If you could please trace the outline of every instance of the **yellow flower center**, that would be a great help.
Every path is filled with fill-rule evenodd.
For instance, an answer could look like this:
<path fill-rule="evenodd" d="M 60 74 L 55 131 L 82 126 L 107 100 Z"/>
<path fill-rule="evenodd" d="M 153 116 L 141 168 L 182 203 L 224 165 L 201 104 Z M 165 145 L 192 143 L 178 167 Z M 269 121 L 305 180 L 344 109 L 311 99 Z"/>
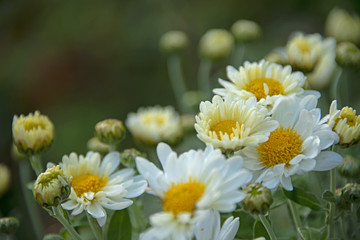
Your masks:
<path fill-rule="evenodd" d="M 81 176 L 74 177 L 72 180 L 72 186 L 78 196 L 82 196 L 84 193 L 91 192 L 96 193 L 99 191 L 101 191 L 104 186 L 106 186 L 108 179 L 107 177 L 104 178 L 103 176 L 99 177 L 100 176 L 90 175 L 79 175 Z"/>
<path fill-rule="evenodd" d="M 260 79 L 257 79 L 250 82 L 246 90 L 252 93 L 256 96 L 257 100 L 259 100 L 262 98 L 266 98 L 266 96 L 270 96 L 282 94 L 284 92 L 282 84 L 278 81 L 274 79 L 270 78 L 264 78 Z"/>
<path fill-rule="evenodd" d="M 45 129 L 45 124 L 43 122 L 37 121 L 25 121 L 23 125 L 26 131 L 29 131 L 35 129 L 35 130 L 39 128 L 40 127 L 41 129 Z"/>
<path fill-rule="evenodd" d="M 175 185 L 174 183 L 171 188 L 165 193 L 163 201 L 163 209 L 166 211 L 171 212 L 176 215 L 183 212 L 187 212 L 192 213 L 195 208 L 195 203 L 201 198 L 203 194 L 205 189 L 205 185 L 195 180 L 190 179 L 190 181 L 186 183 L 182 183 Z"/>
<path fill-rule="evenodd" d="M 303 39 L 296 41 L 295 45 L 296 43 L 296 45 L 302 53 L 310 53 L 311 49 L 311 46 L 309 42 Z"/>
<path fill-rule="evenodd" d="M 282 126 L 271 133 L 267 142 L 261 143 L 257 149 L 258 153 L 260 156 L 260 161 L 267 167 L 271 167 L 278 164 L 285 163 L 287 166 L 292 159 L 301 152 L 301 146 L 303 142 L 300 138 L 301 136 L 294 130 L 290 126 L 285 130 Z"/>
<path fill-rule="evenodd" d="M 225 120 L 216 124 L 210 128 L 210 131 L 215 131 L 219 140 L 222 140 L 221 133 L 224 135 L 226 133 L 227 133 L 230 139 L 234 136 L 234 129 L 238 128 L 237 127 L 237 124 L 238 122 L 231 120 Z M 240 123 L 239 124 L 240 126 Z"/>
<path fill-rule="evenodd" d="M 164 116 L 158 115 L 154 115 L 150 116 L 145 116 L 143 120 L 145 124 L 149 124 L 154 123 L 158 125 L 162 125 L 165 123 L 165 119 Z"/>

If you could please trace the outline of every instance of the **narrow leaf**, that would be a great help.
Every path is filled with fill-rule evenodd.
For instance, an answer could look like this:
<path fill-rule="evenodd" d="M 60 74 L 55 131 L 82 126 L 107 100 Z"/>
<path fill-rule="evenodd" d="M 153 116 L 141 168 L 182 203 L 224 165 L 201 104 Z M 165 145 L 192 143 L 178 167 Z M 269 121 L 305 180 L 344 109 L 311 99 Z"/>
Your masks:
<path fill-rule="evenodd" d="M 132 227 L 127 209 L 125 209 L 120 211 L 116 211 L 113 215 L 111 219 L 107 233 L 107 239 L 116 240 L 131 240 L 132 236 Z"/>
<path fill-rule="evenodd" d="M 261 222 L 262 221 L 256 220 L 253 227 L 253 238 L 264 237 L 266 239 L 270 239 L 270 237 L 267 232 L 265 228 Z"/>
<path fill-rule="evenodd" d="M 322 207 L 319 199 L 313 194 L 300 189 L 294 187 L 293 191 L 286 191 L 284 188 L 283 191 L 284 193 L 287 198 L 291 200 L 300 205 L 308 207 L 313 210 L 316 211 L 324 210 L 323 209 L 323 207 Z"/>

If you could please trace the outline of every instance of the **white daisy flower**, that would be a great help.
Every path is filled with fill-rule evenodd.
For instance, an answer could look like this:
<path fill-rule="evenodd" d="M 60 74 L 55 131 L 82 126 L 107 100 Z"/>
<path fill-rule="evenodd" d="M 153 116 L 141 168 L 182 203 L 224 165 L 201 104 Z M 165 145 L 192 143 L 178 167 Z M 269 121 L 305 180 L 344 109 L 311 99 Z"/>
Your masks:
<path fill-rule="evenodd" d="M 345 107 L 340 110 L 337 109 L 337 102 L 338 101 L 334 100 L 331 105 L 328 117 L 329 117 L 328 123 L 331 128 L 339 135 L 340 139 L 340 144 L 347 146 L 352 145 L 360 140 L 360 116 L 356 114 L 356 110 L 349 107 Z"/>
<path fill-rule="evenodd" d="M 222 227 L 221 228 L 220 216 L 219 212 L 215 211 L 209 211 L 206 217 L 197 226 L 195 232 L 195 236 L 197 240 L 233 240 L 238 230 L 240 224 L 239 222 L 239 218 L 230 217 L 226 219 Z"/>
<path fill-rule="evenodd" d="M 277 101 L 274 106 L 272 117 L 280 123 L 280 127 L 271 133 L 268 140 L 255 147 L 247 147 L 243 149 L 241 153 L 244 157 L 244 166 L 258 175 L 256 182 L 260 182 L 268 188 L 273 189 L 280 184 L 287 190 L 293 190 L 291 175 L 300 174 L 311 171 L 324 171 L 329 170 L 341 164 L 343 158 L 338 154 L 331 151 L 323 151 L 339 141 L 336 133 L 326 124 L 327 118 L 321 119 L 321 114 L 320 109 L 316 108 L 317 100 L 315 96 L 307 96 L 299 102 L 295 97 L 291 98 L 284 98 Z"/>
<path fill-rule="evenodd" d="M 168 145 L 161 143 L 157 147 L 157 153 L 162 166 L 164 170 L 158 169 L 154 164 L 143 158 L 137 157 L 136 162 L 138 171 L 148 180 L 149 186 L 148 192 L 154 194 L 162 199 L 163 206 L 163 211 L 150 216 L 150 220 L 152 227 L 140 236 L 140 239 L 154 239 L 158 240 L 163 239 L 189 239 L 193 238 L 196 223 L 200 221 L 210 209 L 222 212 L 230 212 L 235 210 L 236 204 L 241 201 L 245 196 L 239 188 L 246 185 L 253 176 L 248 171 L 242 168 L 242 158 L 238 156 L 226 159 L 220 150 L 214 150 L 212 145 L 208 145 L 205 151 L 199 150 L 191 150 L 178 156 Z"/>
<path fill-rule="evenodd" d="M 105 224 L 107 216 L 104 208 L 115 210 L 120 210 L 129 207 L 133 202 L 127 198 L 133 198 L 142 194 L 145 190 L 147 183 L 145 179 L 141 176 L 134 176 L 135 172 L 133 169 L 127 168 L 115 172 L 120 162 L 120 154 L 117 152 L 112 152 L 106 155 L 102 161 L 99 153 L 93 152 L 88 152 L 86 156 L 81 155 L 79 156 L 75 153 L 71 153 L 69 156 L 65 155 L 62 160 L 61 167 L 65 176 L 72 177 L 72 182 L 71 193 L 68 200 L 61 206 L 67 210 L 72 210 L 72 215 L 77 215 L 85 211 L 98 220 L 97 221 L 101 227 Z"/>
<path fill-rule="evenodd" d="M 173 107 L 169 106 L 165 107 L 155 106 L 154 107 L 140 108 L 137 113 L 129 113 L 126 121 L 126 125 L 133 136 L 137 139 L 148 144 L 155 144 L 163 141 L 164 142 L 172 143 L 177 141 L 183 135 L 180 118 L 178 114 L 175 111 Z"/>
<path fill-rule="evenodd" d="M 274 101 L 280 96 L 290 96 L 295 95 L 300 96 L 304 91 L 303 87 L 306 78 L 302 72 L 292 72 L 291 66 L 282 67 L 281 65 L 262 60 L 259 63 L 255 62 L 253 63 L 247 62 L 237 70 L 231 66 L 227 66 L 227 75 L 231 82 L 219 79 L 219 83 L 225 88 L 214 89 L 213 92 L 223 97 L 228 95 L 242 99 L 248 99 L 255 96 L 261 105 L 273 105 Z"/>
<path fill-rule="evenodd" d="M 254 146 L 261 142 L 266 142 L 271 131 L 278 127 L 278 123 L 265 116 L 268 114 L 267 109 L 257 107 L 255 98 L 251 98 L 246 101 L 244 100 L 233 101 L 233 100 L 227 97 L 224 101 L 220 96 L 216 95 L 212 98 L 212 102 L 206 101 L 200 103 L 200 112 L 196 117 L 196 122 L 194 126 L 198 134 L 197 135 L 201 141 L 212 144 L 216 148 L 220 148 L 225 151 L 231 151 L 238 150 L 246 146 Z"/>

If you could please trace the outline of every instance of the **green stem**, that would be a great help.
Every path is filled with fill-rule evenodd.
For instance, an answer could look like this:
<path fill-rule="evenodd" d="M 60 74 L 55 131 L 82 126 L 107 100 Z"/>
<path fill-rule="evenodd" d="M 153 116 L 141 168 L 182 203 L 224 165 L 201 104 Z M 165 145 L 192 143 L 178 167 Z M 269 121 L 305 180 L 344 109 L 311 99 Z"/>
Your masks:
<path fill-rule="evenodd" d="M 182 99 L 186 91 L 186 88 L 184 79 L 181 68 L 181 63 L 179 55 L 175 54 L 173 54 L 169 56 L 168 61 L 168 70 L 169 76 L 173 90 L 174 93 L 176 98 L 177 103 L 181 111 L 182 112 L 186 111 L 186 107 L 184 106 L 183 101 Z"/>
<path fill-rule="evenodd" d="M 35 233 L 37 239 L 42 239 L 43 235 L 43 230 L 41 225 L 41 221 L 38 210 L 38 206 L 33 198 L 32 193 L 27 187 L 27 184 L 31 181 L 31 177 L 29 173 L 29 169 L 30 167 L 27 161 L 21 161 L 19 164 L 19 171 L 20 175 L 21 187 L 25 201 L 26 206 L 30 217 L 31 219 L 31 223 Z"/>
<path fill-rule="evenodd" d="M 202 59 L 200 63 L 200 64 L 198 72 L 198 87 L 205 95 L 207 99 L 211 94 L 210 77 L 210 73 L 212 65 L 212 63 L 210 60 L 206 59 Z"/>
<path fill-rule="evenodd" d="M 80 236 L 73 227 L 65 218 L 63 215 L 62 210 L 59 205 L 56 207 L 52 207 L 53 212 L 54 216 L 64 227 L 69 233 L 71 235 L 72 239 L 79 240 L 81 240 L 81 238 Z"/>
<path fill-rule="evenodd" d="M 340 220 L 340 226 L 343 237 L 343 240 L 347 240 L 347 237 L 344 224 L 343 221 L 344 223 L 344 217 L 343 215 L 345 214 L 342 214 Z"/>
<path fill-rule="evenodd" d="M 236 67 L 241 65 L 244 56 L 245 50 L 245 45 L 242 43 L 237 43 L 235 46 L 234 50 L 232 54 L 232 58 L 231 61 L 232 65 L 236 66 Z"/>
<path fill-rule="evenodd" d="M 264 215 L 258 215 L 259 218 L 266 230 L 268 234 L 269 235 L 271 240 L 276 240 L 277 238 L 270 224 Z"/>
<path fill-rule="evenodd" d="M 340 93 L 341 92 L 340 89 L 339 84 L 341 76 L 343 71 L 342 68 L 338 68 L 336 72 L 336 75 L 331 86 L 331 92 L 332 98 L 333 98 L 337 100 L 337 104 L 338 106 L 342 106 L 341 102 Z"/>
<path fill-rule="evenodd" d="M 41 174 L 44 171 L 43 168 L 40 155 L 30 155 L 29 157 L 31 164 L 31 165 L 37 176 Z"/>
<path fill-rule="evenodd" d="M 288 204 L 291 214 L 295 227 L 297 232 L 300 233 L 300 231 L 299 231 L 302 227 L 302 225 L 301 220 L 296 207 L 295 203 L 290 200 L 287 200 Z"/>
<path fill-rule="evenodd" d="M 144 216 L 139 207 L 140 202 L 139 202 L 136 200 L 134 200 L 133 204 L 127 209 L 129 209 L 129 213 L 131 220 L 133 226 L 136 231 L 140 233 L 141 232 L 145 230 L 147 222 L 145 220 Z"/>
<path fill-rule="evenodd" d="M 95 218 L 94 218 L 88 213 L 86 213 L 89 224 L 91 229 L 97 240 L 102 240 L 104 239 L 102 233 L 102 231 Z"/>
<path fill-rule="evenodd" d="M 334 234 L 334 221 L 335 207 L 335 203 L 331 202 L 330 205 L 329 209 L 328 224 L 328 229 L 329 237 L 332 238 Z M 334 193 L 335 195 L 336 185 L 336 168 L 335 168 L 331 170 L 330 171 L 330 192 Z"/>

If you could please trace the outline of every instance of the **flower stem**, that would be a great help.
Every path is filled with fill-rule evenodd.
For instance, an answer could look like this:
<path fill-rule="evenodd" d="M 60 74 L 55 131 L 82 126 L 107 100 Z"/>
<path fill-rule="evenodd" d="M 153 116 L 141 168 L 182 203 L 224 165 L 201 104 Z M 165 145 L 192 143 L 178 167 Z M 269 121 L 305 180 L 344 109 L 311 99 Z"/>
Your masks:
<path fill-rule="evenodd" d="M 177 103 L 181 111 L 182 112 L 186 111 L 186 108 L 183 103 L 182 98 L 186 92 L 186 88 L 184 79 L 181 68 L 181 63 L 179 55 L 175 54 L 173 54 L 169 56 L 168 61 L 168 70 L 169 76 L 173 90 L 174 93 L 176 98 Z"/>
<path fill-rule="evenodd" d="M 232 52 L 231 62 L 233 66 L 240 66 L 242 63 L 243 58 L 245 51 L 245 44 L 241 43 L 237 43 L 235 46 L 233 53 Z"/>
<path fill-rule="evenodd" d="M 97 240 L 102 240 L 104 239 L 102 233 L 102 231 L 97 222 L 96 219 L 95 219 L 88 213 L 86 213 L 90 227 Z"/>
<path fill-rule="evenodd" d="M 198 87 L 205 95 L 207 99 L 211 94 L 210 79 L 210 71 L 212 66 L 212 62 L 210 60 L 206 59 L 202 59 L 200 63 L 199 69 L 198 72 Z"/>
<path fill-rule="evenodd" d="M 328 224 L 328 231 L 329 235 L 328 235 L 330 238 L 333 237 L 334 233 L 334 221 L 335 207 L 335 203 L 332 203 L 331 201 L 329 209 Z M 331 170 L 330 171 L 330 192 L 334 193 L 335 195 L 336 185 L 336 170 L 335 168 Z"/>
<path fill-rule="evenodd" d="M 38 240 L 42 239 L 43 235 L 43 230 L 41 225 L 41 221 L 38 210 L 38 206 L 33 198 L 32 194 L 27 187 L 27 185 L 31 180 L 30 174 L 29 173 L 29 169 L 30 167 L 27 161 L 21 161 L 19 165 L 19 171 L 20 175 L 21 187 L 25 201 L 26 206 L 30 217 L 31 219 L 31 223 L 35 233 L 36 237 Z"/>
<path fill-rule="evenodd" d="M 331 92 L 332 98 L 336 99 L 338 104 L 338 106 L 342 106 L 341 102 L 340 93 L 340 88 L 339 84 L 341 76 L 343 71 L 342 68 L 337 68 L 336 74 L 332 84 L 331 87 Z"/>
<path fill-rule="evenodd" d="M 40 155 L 30 155 L 30 159 L 31 165 L 37 176 L 41 174 L 44 171 L 43 168 Z"/>
<path fill-rule="evenodd" d="M 139 233 L 145 230 L 147 224 L 143 215 L 139 207 L 139 203 L 140 204 L 137 200 L 134 200 L 133 204 L 128 208 L 129 210 L 129 215 L 131 219 L 132 224 L 135 230 L 139 232 Z"/>
<path fill-rule="evenodd" d="M 77 240 L 81 240 L 81 238 L 80 236 L 73 227 L 65 218 L 63 215 L 62 210 L 59 205 L 56 207 L 52 207 L 53 212 L 54 216 L 64 227 L 69 233 L 73 239 Z"/>
<path fill-rule="evenodd" d="M 258 215 L 259 218 L 261 222 L 265 228 L 267 232 L 270 237 L 271 240 L 276 240 L 277 238 L 270 224 L 264 215 Z"/>
<path fill-rule="evenodd" d="M 299 231 L 302 227 L 302 225 L 301 220 L 296 207 L 295 203 L 288 199 L 288 204 L 291 214 L 296 230 L 299 235 L 300 233 L 300 231 Z"/>

